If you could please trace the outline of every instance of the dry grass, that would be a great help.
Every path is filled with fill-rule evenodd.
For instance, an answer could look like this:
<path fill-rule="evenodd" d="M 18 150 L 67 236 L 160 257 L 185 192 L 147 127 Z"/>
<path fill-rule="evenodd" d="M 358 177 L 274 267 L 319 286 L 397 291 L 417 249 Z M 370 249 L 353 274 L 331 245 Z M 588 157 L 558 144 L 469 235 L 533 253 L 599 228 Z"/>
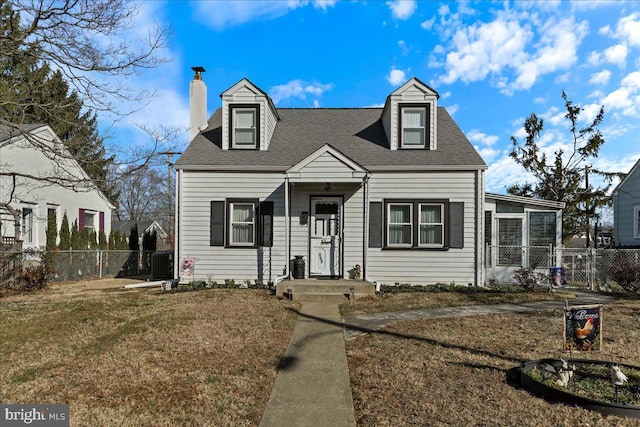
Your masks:
<path fill-rule="evenodd" d="M 288 344 L 296 315 L 285 307 L 289 305 L 257 290 L 210 290 L 162 295 L 157 289 L 121 291 L 122 284 L 133 281 L 114 280 L 56 285 L 35 295 L 18 295 L 0 298 L 0 366 L 1 376 L 0 401 L 7 403 L 69 403 L 72 425 L 235 425 L 258 425 L 277 374 L 277 368 Z"/>
<path fill-rule="evenodd" d="M 499 304 L 503 303 L 516 304 L 536 301 L 573 299 L 576 295 L 568 291 L 549 292 L 546 288 L 531 292 L 505 292 L 462 288 L 456 292 L 418 292 L 396 293 L 384 293 L 374 298 L 364 298 L 340 306 L 342 316 L 353 316 L 361 314 L 391 312 L 422 309 L 484 304 Z"/>
<path fill-rule="evenodd" d="M 639 426 L 639 420 L 606 416 L 580 408 L 547 402 L 520 388 L 510 380 L 510 371 L 524 361 L 538 358 L 568 356 L 562 351 L 563 318 L 558 313 L 539 312 L 522 314 L 503 314 L 461 318 L 416 321 L 397 323 L 377 333 L 360 337 L 347 343 L 348 358 L 357 422 L 360 426 L 390 426 L 409 425 L 432 426 Z M 575 357 L 607 359 L 638 365 L 640 361 L 640 301 L 636 299 L 605 306 L 603 318 L 603 351 L 590 355 L 581 354 Z"/>

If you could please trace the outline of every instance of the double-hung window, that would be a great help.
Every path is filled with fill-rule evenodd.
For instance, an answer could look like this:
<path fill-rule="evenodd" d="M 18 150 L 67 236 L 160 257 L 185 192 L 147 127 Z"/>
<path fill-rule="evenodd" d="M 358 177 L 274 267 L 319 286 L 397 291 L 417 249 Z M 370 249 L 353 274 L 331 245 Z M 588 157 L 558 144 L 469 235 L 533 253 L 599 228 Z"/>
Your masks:
<path fill-rule="evenodd" d="M 406 106 L 401 108 L 401 148 L 426 148 L 427 124 L 427 107 L 420 107 Z"/>
<path fill-rule="evenodd" d="M 229 216 L 230 220 L 230 245 L 235 246 L 255 246 L 255 240 L 256 236 L 255 205 L 254 203 L 237 202 L 232 202 L 229 204 L 230 214 Z"/>
<path fill-rule="evenodd" d="M 426 204 L 419 203 L 419 246 L 424 247 L 444 247 L 444 211 L 444 204 Z"/>
<path fill-rule="evenodd" d="M 413 214 L 413 204 L 409 203 L 388 203 L 387 207 L 388 211 L 387 214 L 388 222 L 387 226 L 388 246 L 395 247 L 411 247 L 413 244 L 413 224 L 412 220 Z"/>
<path fill-rule="evenodd" d="M 444 250 L 464 248 L 464 202 L 453 202 L 446 199 L 388 199 L 381 201 L 370 201 L 369 206 L 369 235 L 368 248 L 423 250 Z"/>
<path fill-rule="evenodd" d="M 91 212 L 85 211 L 84 218 L 84 228 L 91 229 L 89 230 L 94 231 L 96 230 L 95 221 L 95 216 L 96 216 L 94 212 Z"/>
<path fill-rule="evenodd" d="M 232 126 L 231 135 L 233 148 L 242 149 L 254 149 L 257 147 L 258 135 L 258 119 L 257 115 L 258 107 L 240 106 L 236 106 L 231 109 L 232 113 Z"/>

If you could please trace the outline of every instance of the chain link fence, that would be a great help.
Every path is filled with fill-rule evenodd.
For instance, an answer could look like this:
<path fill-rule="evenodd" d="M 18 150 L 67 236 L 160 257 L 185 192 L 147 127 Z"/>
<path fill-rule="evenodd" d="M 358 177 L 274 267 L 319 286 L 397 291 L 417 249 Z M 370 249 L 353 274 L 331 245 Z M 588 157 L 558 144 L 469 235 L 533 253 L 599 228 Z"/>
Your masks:
<path fill-rule="evenodd" d="M 18 276 L 22 274 L 24 268 L 44 260 L 49 263 L 50 281 L 70 281 L 90 278 L 138 276 L 151 275 L 151 269 L 152 251 L 111 250 L 70 250 L 66 251 L 36 251 L 32 252 L 6 251 L 0 251 L 0 283 L 5 284 L 16 280 Z"/>
<path fill-rule="evenodd" d="M 494 246 L 488 245 L 486 249 L 485 263 L 487 282 L 498 284 L 509 284 L 516 283 L 514 276 L 515 271 L 524 268 L 530 268 L 550 279 L 552 274 L 562 274 L 566 286 L 593 290 L 604 289 L 609 289 L 618 285 L 624 287 L 626 283 L 619 283 L 626 273 L 628 280 L 638 286 L 640 279 L 640 249 L 618 249 L 566 248 L 511 246 Z"/>

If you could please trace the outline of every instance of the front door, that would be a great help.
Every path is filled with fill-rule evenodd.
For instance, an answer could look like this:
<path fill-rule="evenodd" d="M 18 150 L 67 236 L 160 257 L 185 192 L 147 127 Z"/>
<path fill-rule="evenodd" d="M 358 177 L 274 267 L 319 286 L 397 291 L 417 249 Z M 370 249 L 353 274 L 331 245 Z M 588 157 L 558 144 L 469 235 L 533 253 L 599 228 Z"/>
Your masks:
<path fill-rule="evenodd" d="M 310 275 L 325 276 L 338 276 L 342 273 L 340 271 L 341 259 L 341 245 L 342 227 L 341 223 L 342 201 L 342 197 L 311 197 L 310 245 Z"/>

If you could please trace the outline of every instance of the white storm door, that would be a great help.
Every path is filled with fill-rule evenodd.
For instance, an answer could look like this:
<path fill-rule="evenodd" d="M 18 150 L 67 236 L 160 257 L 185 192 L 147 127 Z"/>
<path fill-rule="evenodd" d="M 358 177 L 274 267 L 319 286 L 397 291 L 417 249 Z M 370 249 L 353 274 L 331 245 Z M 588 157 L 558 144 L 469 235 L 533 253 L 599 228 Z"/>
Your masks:
<path fill-rule="evenodd" d="M 340 275 L 341 255 L 341 242 L 342 230 L 341 225 L 342 197 L 312 197 L 311 202 L 310 235 L 310 275 L 333 276 Z"/>

